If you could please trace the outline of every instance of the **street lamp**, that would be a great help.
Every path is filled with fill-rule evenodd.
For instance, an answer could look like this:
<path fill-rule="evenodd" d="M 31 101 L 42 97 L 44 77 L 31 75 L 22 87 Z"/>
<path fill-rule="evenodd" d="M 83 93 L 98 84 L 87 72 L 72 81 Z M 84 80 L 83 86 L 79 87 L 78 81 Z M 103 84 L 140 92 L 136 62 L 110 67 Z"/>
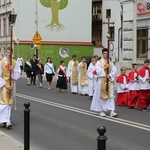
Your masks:
<path fill-rule="evenodd" d="M 9 19 L 10 33 L 10 66 L 12 66 L 12 42 L 13 32 L 13 28 L 15 24 L 16 20 L 17 14 L 15 14 L 14 9 L 13 10 L 9 15 Z M 10 87 L 11 85 L 11 69 L 10 71 Z"/>

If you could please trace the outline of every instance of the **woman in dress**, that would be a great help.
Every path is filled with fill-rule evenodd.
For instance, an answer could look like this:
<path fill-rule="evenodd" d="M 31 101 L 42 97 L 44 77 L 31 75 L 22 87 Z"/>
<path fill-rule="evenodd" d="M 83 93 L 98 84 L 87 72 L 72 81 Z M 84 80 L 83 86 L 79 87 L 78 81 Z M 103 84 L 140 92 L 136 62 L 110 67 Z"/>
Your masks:
<path fill-rule="evenodd" d="M 28 57 L 26 62 L 24 66 L 24 72 L 26 72 L 27 80 L 27 85 L 30 86 L 30 79 L 33 72 L 32 67 L 30 60 L 30 57 Z"/>
<path fill-rule="evenodd" d="M 40 88 L 42 88 L 43 77 L 44 71 L 44 65 L 42 64 L 42 60 L 40 59 L 38 60 L 37 69 L 38 81 L 39 81 L 38 86 Z"/>
<path fill-rule="evenodd" d="M 46 76 L 47 84 L 49 91 L 51 89 L 51 85 L 52 79 L 55 74 L 55 73 L 54 69 L 53 64 L 50 57 L 48 57 L 47 60 L 47 62 L 44 67 L 44 76 Z"/>
<path fill-rule="evenodd" d="M 60 91 L 63 92 L 64 92 L 65 89 L 67 89 L 67 81 L 66 70 L 67 70 L 65 66 L 65 62 L 63 60 L 62 62 L 61 60 L 60 65 L 57 71 L 58 73 L 58 78 L 56 86 L 57 89 L 58 87 Z"/>

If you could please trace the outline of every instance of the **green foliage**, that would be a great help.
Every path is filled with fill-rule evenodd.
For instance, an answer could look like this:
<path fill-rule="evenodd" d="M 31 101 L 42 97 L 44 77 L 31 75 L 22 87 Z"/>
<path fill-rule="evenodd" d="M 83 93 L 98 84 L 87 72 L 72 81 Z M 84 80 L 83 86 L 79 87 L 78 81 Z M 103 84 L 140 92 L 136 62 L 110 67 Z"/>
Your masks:
<path fill-rule="evenodd" d="M 40 0 L 40 3 L 45 7 L 51 7 L 51 0 Z M 60 7 L 59 8 L 60 10 L 65 8 L 68 4 L 68 0 L 60 0 Z M 57 3 L 59 3 L 59 0 L 52 0 L 55 1 Z"/>
<path fill-rule="evenodd" d="M 50 0 L 40 0 L 40 3 L 45 7 L 51 7 Z"/>
<path fill-rule="evenodd" d="M 68 4 L 68 0 L 61 0 L 60 7 L 59 9 L 64 9 Z"/>

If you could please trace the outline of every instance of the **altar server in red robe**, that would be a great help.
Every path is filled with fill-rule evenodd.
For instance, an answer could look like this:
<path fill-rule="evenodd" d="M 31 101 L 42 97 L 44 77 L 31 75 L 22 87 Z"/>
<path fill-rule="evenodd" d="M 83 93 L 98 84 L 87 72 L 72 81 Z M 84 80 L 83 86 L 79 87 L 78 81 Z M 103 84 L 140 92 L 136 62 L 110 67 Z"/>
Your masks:
<path fill-rule="evenodd" d="M 149 94 L 150 90 L 150 75 L 149 60 L 147 59 L 145 59 L 143 67 L 139 70 L 139 82 L 140 88 L 139 93 L 138 108 L 142 110 L 143 111 L 149 111 L 148 106 L 149 108 L 150 100 Z"/>
<path fill-rule="evenodd" d="M 126 74 L 126 69 L 127 68 L 123 67 L 119 70 L 121 70 L 121 73 L 117 78 L 116 82 L 118 83 L 117 92 L 117 100 L 116 101 L 117 105 L 122 106 L 123 105 L 127 105 L 128 103 L 128 87 L 129 83 L 128 85 L 129 81 L 128 83 L 128 78 Z"/>
<path fill-rule="evenodd" d="M 139 86 L 138 71 L 138 65 L 136 63 L 132 64 L 132 66 L 133 70 L 129 72 L 128 79 L 129 77 L 129 95 L 128 104 L 129 108 L 135 108 L 137 107 L 137 103 L 139 94 Z"/>

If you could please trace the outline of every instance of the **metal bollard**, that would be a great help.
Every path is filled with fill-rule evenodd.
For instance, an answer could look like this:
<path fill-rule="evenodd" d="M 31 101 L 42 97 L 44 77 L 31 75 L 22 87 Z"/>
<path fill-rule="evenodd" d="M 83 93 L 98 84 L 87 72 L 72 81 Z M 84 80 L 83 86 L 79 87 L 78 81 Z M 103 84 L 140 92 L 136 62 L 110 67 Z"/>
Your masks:
<path fill-rule="evenodd" d="M 30 108 L 30 103 L 24 103 L 25 108 L 24 111 L 24 150 L 30 150 L 30 111 L 29 106 Z"/>
<path fill-rule="evenodd" d="M 104 126 L 99 126 L 97 129 L 98 134 L 99 132 L 99 136 L 97 138 L 97 147 L 98 145 L 97 150 L 106 150 L 106 143 L 107 137 L 104 135 L 106 131 L 106 128 Z"/>

